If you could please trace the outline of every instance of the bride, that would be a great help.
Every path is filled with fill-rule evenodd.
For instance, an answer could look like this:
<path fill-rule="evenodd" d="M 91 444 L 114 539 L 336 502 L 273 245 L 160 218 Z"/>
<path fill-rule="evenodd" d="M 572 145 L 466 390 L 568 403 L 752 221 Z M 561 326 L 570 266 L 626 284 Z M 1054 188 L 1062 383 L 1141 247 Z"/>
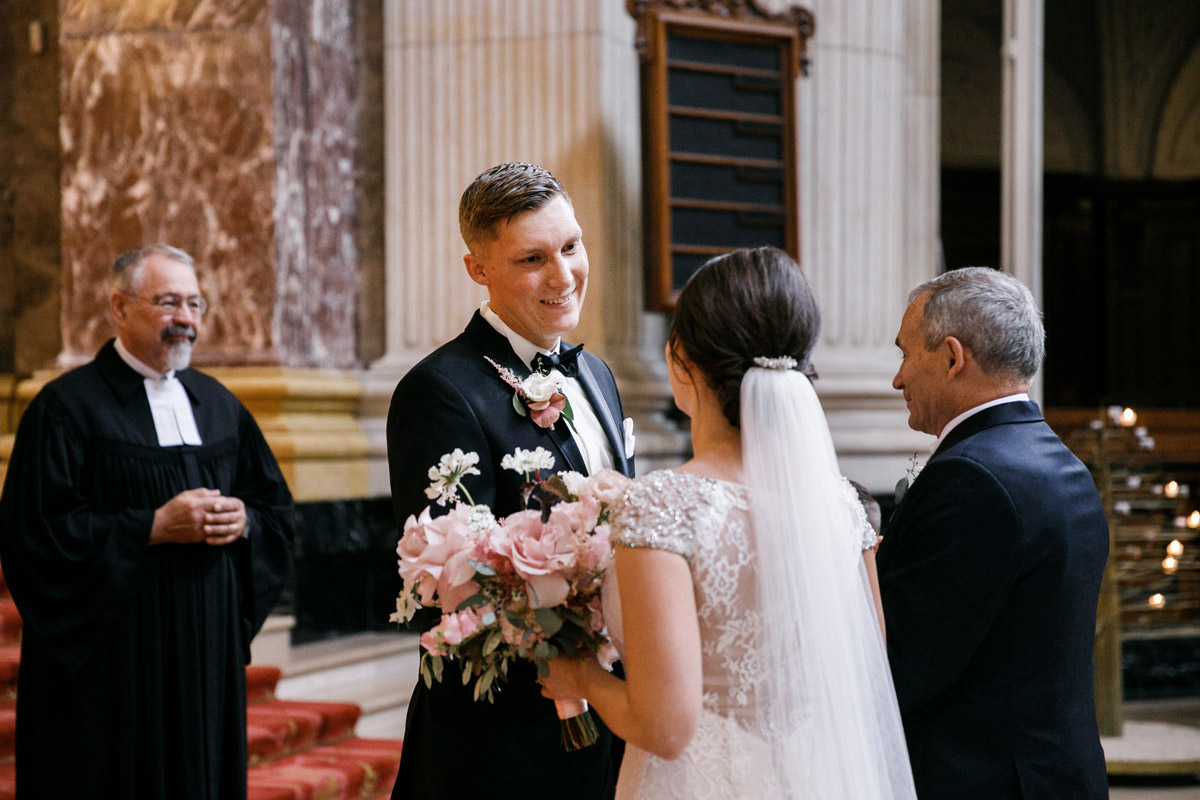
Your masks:
<path fill-rule="evenodd" d="M 810 378 L 809 358 L 821 325 L 815 298 L 798 267 L 782 250 L 763 248 L 716 257 L 695 273 L 680 293 L 666 352 L 675 403 L 690 416 L 694 457 L 675 471 L 656 471 L 636 481 L 615 509 L 612 527 L 616 563 L 604 591 L 605 617 L 623 658 L 628 680 L 618 680 L 590 658 L 554 659 L 542 693 L 557 699 L 586 698 L 627 747 L 617 789 L 617 798 L 781 798 L 877 800 L 915 797 L 900 719 L 885 653 L 874 573 L 874 536 L 854 491 L 840 475 L 828 428 Z"/>

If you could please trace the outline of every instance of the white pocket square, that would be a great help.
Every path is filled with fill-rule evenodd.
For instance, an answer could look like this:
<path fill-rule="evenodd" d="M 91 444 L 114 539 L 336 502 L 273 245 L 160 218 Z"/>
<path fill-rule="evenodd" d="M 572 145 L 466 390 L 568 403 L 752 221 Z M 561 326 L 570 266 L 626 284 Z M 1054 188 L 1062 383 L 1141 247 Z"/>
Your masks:
<path fill-rule="evenodd" d="M 625 418 L 623 421 L 624 447 L 626 458 L 634 457 L 636 438 L 633 431 L 634 427 L 634 422 L 632 418 Z"/>

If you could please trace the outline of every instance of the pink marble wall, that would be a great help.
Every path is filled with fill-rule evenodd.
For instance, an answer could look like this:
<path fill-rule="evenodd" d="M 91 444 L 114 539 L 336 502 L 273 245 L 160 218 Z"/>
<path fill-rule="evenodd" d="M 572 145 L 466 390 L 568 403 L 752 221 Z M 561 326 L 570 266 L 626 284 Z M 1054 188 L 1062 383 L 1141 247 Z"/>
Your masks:
<path fill-rule="evenodd" d="M 197 348 L 198 363 L 352 366 L 355 352 L 354 311 L 356 304 L 353 179 L 337 180 L 337 168 L 345 152 L 354 153 L 354 74 L 310 42 L 314 13 L 298 0 L 63 0 L 60 9 L 64 362 L 86 361 L 112 332 L 105 315 L 107 271 L 114 257 L 128 247 L 165 240 L 192 252 L 210 308 L 203 345 Z M 323 71 L 332 65 L 332 86 Z M 317 3 L 317 7 L 353 4 Z"/>
<path fill-rule="evenodd" d="M 356 301 L 359 283 L 355 168 L 359 87 L 354 2 L 313 2 L 309 0 L 272 0 L 272 50 L 274 54 L 275 145 L 277 183 L 275 200 L 278 302 L 276 310 L 279 349 L 287 353 L 291 364 L 304 366 L 351 365 L 356 358 Z"/>

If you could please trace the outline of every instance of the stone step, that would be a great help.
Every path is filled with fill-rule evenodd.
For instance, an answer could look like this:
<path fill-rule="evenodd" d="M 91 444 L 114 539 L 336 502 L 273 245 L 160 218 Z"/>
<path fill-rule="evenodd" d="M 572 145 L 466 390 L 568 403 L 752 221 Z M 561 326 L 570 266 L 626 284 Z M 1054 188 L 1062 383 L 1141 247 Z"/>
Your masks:
<path fill-rule="evenodd" d="M 403 737 L 405 715 L 410 696 L 419 674 L 419 647 L 417 635 L 408 633 L 363 633 L 326 641 L 291 647 L 284 662 L 277 662 L 283 673 L 275 689 L 275 697 L 281 700 L 314 700 L 356 703 L 363 711 L 355 731 L 360 738 L 399 739 Z"/>

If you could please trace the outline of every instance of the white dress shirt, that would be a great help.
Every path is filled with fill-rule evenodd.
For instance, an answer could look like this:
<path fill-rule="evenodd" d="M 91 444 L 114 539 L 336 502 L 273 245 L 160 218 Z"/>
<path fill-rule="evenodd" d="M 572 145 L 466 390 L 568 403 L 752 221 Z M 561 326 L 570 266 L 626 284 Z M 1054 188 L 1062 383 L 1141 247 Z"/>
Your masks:
<path fill-rule="evenodd" d="M 118 337 L 115 343 L 115 349 L 124 362 L 144 377 L 144 386 L 151 410 L 160 446 L 198 445 L 202 443 L 195 421 L 192 407 L 186 391 L 173 370 L 163 374 L 157 372 L 132 355 Z"/>
<path fill-rule="evenodd" d="M 968 418 L 988 408 L 1002 404 L 1012 402 L 1029 401 L 1028 393 L 1019 393 L 992 400 L 974 407 L 958 415 L 945 425 L 930 449 L 931 454 L 935 452 L 943 441 L 952 430 Z"/>
<path fill-rule="evenodd" d="M 561 379 L 562 393 L 567 397 L 572 409 L 574 419 L 568 424 L 568 428 L 583 458 L 589 474 L 594 474 L 603 468 L 613 468 L 614 462 L 608 440 L 596 411 L 592 406 L 582 385 L 577 378 L 567 377 L 555 367 L 549 374 Z M 560 338 L 550 350 L 541 348 L 522 337 L 501 320 L 485 300 L 480 309 L 481 316 L 498 332 L 506 337 L 517 356 L 531 372 L 530 364 L 538 354 L 556 354 L 561 344 Z"/>

